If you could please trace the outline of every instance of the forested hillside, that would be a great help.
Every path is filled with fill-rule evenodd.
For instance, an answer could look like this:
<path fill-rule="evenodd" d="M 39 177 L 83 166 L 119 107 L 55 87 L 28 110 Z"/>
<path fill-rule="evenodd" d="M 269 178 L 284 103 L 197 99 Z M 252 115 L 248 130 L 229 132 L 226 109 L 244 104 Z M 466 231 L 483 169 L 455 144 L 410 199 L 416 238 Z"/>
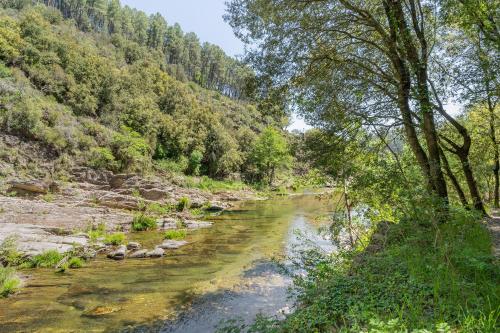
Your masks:
<path fill-rule="evenodd" d="M 0 123 L 4 132 L 29 140 L 41 142 L 60 159 L 59 166 L 79 164 L 116 171 L 146 171 L 152 168 L 206 175 L 222 179 L 233 173 L 246 172 L 251 168 L 247 160 L 253 142 L 259 132 L 267 126 L 281 125 L 281 113 L 270 107 L 261 107 L 246 100 L 245 87 L 251 80 L 252 72 L 237 61 L 225 55 L 220 48 L 209 44 L 201 45 L 194 34 L 184 34 L 178 25 L 168 26 L 160 14 L 147 17 L 143 12 L 120 6 L 119 1 L 44 1 L 48 6 L 36 1 L 2 1 L 0 12 Z"/>

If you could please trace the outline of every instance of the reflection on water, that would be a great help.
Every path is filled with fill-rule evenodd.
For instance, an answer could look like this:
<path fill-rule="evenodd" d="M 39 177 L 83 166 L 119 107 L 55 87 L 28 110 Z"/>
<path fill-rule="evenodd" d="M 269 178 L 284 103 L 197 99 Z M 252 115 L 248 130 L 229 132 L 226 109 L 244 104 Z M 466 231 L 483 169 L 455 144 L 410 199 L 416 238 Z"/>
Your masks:
<path fill-rule="evenodd" d="M 212 302 L 212 306 L 202 307 L 204 315 L 197 313 L 191 320 L 184 317 L 184 329 L 177 332 L 207 332 L 208 327 L 201 327 L 202 323 L 214 326 L 202 317 L 215 318 L 238 314 L 247 317 L 252 316 L 261 311 L 267 311 L 275 308 L 286 301 L 283 289 L 289 282 L 264 263 L 272 257 L 281 255 L 297 240 L 292 230 L 298 228 L 306 230 L 307 218 L 327 211 L 331 203 L 311 195 L 244 203 L 237 209 L 209 219 L 215 222 L 212 228 L 195 231 L 188 236 L 189 245 L 178 250 L 168 252 L 166 257 L 160 259 L 128 260 L 117 262 L 104 259 L 95 259 L 84 268 L 64 274 L 55 274 L 52 270 L 36 271 L 20 294 L 10 299 L 0 301 L 0 332 L 114 332 L 139 325 L 149 331 L 176 331 L 174 327 L 182 327 L 180 319 L 172 328 L 164 325 L 163 320 L 174 317 L 192 302 Z M 152 232 L 133 235 L 147 247 L 152 247 L 161 242 L 161 233 Z M 89 316 L 88 311 L 99 306 L 108 314 L 98 317 Z M 205 311 L 218 305 L 223 309 L 221 316 Z M 246 293 L 254 297 L 241 297 Z M 260 272 L 252 277 L 250 272 Z M 223 311 L 225 306 L 232 311 Z M 239 296 L 230 298 L 239 292 Z M 233 304 L 227 300 L 236 300 Z"/>

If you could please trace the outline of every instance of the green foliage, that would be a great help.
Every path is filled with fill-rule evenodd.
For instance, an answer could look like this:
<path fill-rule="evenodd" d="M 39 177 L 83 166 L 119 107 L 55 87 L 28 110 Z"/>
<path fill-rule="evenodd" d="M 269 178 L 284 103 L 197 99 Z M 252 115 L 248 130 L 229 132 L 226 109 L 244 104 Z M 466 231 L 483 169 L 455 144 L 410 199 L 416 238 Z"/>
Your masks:
<path fill-rule="evenodd" d="M 270 185 L 272 184 L 276 176 L 276 174 L 280 169 L 287 168 L 291 162 L 291 158 L 286 140 L 281 133 L 272 127 L 267 127 L 260 135 L 257 139 L 250 154 L 251 162 L 257 167 L 257 176 L 259 180 L 265 180 Z"/>
<path fill-rule="evenodd" d="M 107 245 L 115 245 L 113 246 L 121 245 L 125 243 L 126 238 L 125 234 L 120 232 L 121 233 L 115 233 L 107 235 L 104 238 L 104 243 Z"/>
<path fill-rule="evenodd" d="M 168 205 L 155 202 L 148 204 L 146 207 L 146 213 L 151 214 L 159 216 L 164 216 L 171 212 L 173 208 L 169 205 Z"/>
<path fill-rule="evenodd" d="M 87 161 L 87 165 L 93 168 L 97 169 L 101 169 L 114 170 L 118 169 L 118 164 L 113 154 L 109 148 L 101 147 L 92 147 L 89 152 L 89 156 Z"/>
<path fill-rule="evenodd" d="M 0 264 L 7 266 L 18 266 L 23 262 L 23 258 L 22 254 L 18 251 L 17 246 L 17 241 L 15 237 L 7 237 L 0 245 Z"/>
<path fill-rule="evenodd" d="M 372 238 L 371 244 L 353 258 L 352 254 L 332 257 L 309 253 L 304 258 L 309 275 L 296 276 L 299 305 L 297 311 L 287 317 L 285 321 L 279 323 L 271 322 L 268 330 L 261 332 L 321 332 L 325 331 L 356 332 L 453 332 L 457 330 L 465 332 L 495 332 L 500 309 L 499 286 L 500 272 L 490 252 L 491 240 L 487 230 L 478 222 L 479 214 L 454 207 L 450 212 L 448 223 L 432 226 L 427 224 L 426 217 L 416 212 L 397 224 L 391 224 L 383 242 L 377 237 Z"/>
<path fill-rule="evenodd" d="M 11 294 L 17 291 L 21 283 L 19 279 L 16 275 L 14 269 L 8 267 L 4 267 L 0 265 L 0 298 L 9 296 Z"/>
<path fill-rule="evenodd" d="M 134 217 L 132 224 L 132 230 L 135 231 L 140 231 L 155 230 L 157 227 L 157 223 L 156 218 L 142 214 L 139 214 Z"/>
<path fill-rule="evenodd" d="M 68 262 L 68 267 L 74 269 L 82 268 L 84 265 L 84 260 L 78 257 L 71 257 Z"/>
<path fill-rule="evenodd" d="M 23 265 L 32 268 L 55 268 L 58 263 L 64 258 L 64 255 L 59 253 L 57 250 L 48 250 L 44 252 L 29 259 L 30 260 Z"/>
<path fill-rule="evenodd" d="M 186 178 L 186 186 L 192 188 L 197 188 L 214 192 L 226 190 L 244 190 L 250 187 L 244 183 L 240 181 L 223 180 L 223 181 L 219 180 L 215 180 L 205 176 L 198 178 Z"/>
<path fill-rule="evenodd" d="M 164 239 L 173 240 L 180 240 L 184 239 L 187 235 L 187 234 L 186 230 L 169 230 L 164 233 Z"/>
<path fill-rule="evenodd" d="M 201 164 L 203 159 L 203 155 L 200 151 L 196 150 L 194 150 L 190 155 L 189 159 L 187 172 L 191 175 L 198 176 L 200 172 Z"/>
<path fill-rule="evenodd" d="M 87 232 L 87 234 L 92 242 L 96 242 L 99 238 L 103 238 L 105 236 L 106 232 L 106 227 L 105 223 L 100 223 L 96 226 L 91 226 Z"/>
<path fill-rule="evenodd" d="M 190 204 L 190 201 L 188 197 L 181 197 L 178 202 L 176 207 L 177 211 L 181 212 L 189 208 Z"/>
<path fill-rule="evenodd" d="M 239 133 L 246 133 L 244 137 L 253 137 L 265 124 L 275 124 L 274 120 L 263 116 L 263 111 L 248 103 L 236 100 L 245 95 L 247 78 L 252 76 L 251 70 L 238 62 L 225 56 L 221 49 L 208 43 L 201 46 L 194 34 L 184 34 L 178 26 L 168 27 L 159 16 L 148 18 L 145 14 L 116 6 L 116 12 L 141 21 L 137 25 L 127 22 L 112 24 L 120 15 L 109 18 L 84 10 L 89 4 L 64 2 L 64 18 L 75 18 L 66 21 L 59 11 L 42 5 L 33 6 L 15 1 L 1 4 L 14 9 L 0 10 L 0 124 L 2 131 L 42 143 L 59 154 L 67 154 L 73 164 L 84 164 L 94 168 L 116 171 L 148 172 L 153 164 L 158 171 L 185 172 L 193 175 L 204 174 L 220 179 L 241 170 L 249 150 Z M 102 21 L 111 27 L 110 38 L 102 38 L 90 32 L 94 29 L 106 34 Z M 211 90 L 202 89 L 199 85 L 211 89 L 222 89 L 231 99 Z M 183 83 L 186 78 L 198 83 Z M 77 10 L 81 15 L 72 17 Z"/>
<path fill-rule="evenodd" d="M 4 63 L 0 62 L 0 78 L 6 78 L 11 76 L 12 75 L 12 71 L 7 67 L 6 67 Z"/>

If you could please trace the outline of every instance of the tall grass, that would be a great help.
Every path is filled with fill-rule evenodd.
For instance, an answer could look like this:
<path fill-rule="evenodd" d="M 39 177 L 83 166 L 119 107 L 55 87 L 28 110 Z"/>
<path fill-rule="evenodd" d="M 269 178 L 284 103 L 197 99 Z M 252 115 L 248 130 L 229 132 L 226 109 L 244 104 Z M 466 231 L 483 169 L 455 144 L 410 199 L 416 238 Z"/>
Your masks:
<path fill-rule="evenodd" d="M 18 277 L 17 277 L 13 268 L 5 267 L 0 266 L 0 297 L 6 297 L 10 294 L 14 293 L 18 289 L 20 285 L 20 281 Z"/>

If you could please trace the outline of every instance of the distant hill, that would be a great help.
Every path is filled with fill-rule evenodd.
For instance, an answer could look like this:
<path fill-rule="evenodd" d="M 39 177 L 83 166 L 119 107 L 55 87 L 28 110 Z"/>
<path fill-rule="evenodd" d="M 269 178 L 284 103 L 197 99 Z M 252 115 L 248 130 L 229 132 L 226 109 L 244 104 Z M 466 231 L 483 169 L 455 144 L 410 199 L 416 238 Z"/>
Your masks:
<path fill-rule="evenodd" d="M 118 1 L 44 1 L 48 6 L 41 4 L 31 5 L 32 1 L 1 1 L 0 16 L 0 124 L 2 132 L 42 145 L 58 158 L 58 164 L 83 165 L 117 171 L 147 171 L 153 169 L 190 172 L 199 172 L 219 179 L 243 171 L 250 147 L 257 134 L 266 126 L 281 126 L 281 114 L 277 113 L 273 116 L 247 99 L 246 86 L 252 75 L 251 71 L 237 61 L 227 56 L 216 46 L 208 44 L 200 45 L 195 34 L 184 34 L 178 25 L 168 26 L 160 15 L 147 16 L 142 12 L 126 7 L 121 7 Z"/>

